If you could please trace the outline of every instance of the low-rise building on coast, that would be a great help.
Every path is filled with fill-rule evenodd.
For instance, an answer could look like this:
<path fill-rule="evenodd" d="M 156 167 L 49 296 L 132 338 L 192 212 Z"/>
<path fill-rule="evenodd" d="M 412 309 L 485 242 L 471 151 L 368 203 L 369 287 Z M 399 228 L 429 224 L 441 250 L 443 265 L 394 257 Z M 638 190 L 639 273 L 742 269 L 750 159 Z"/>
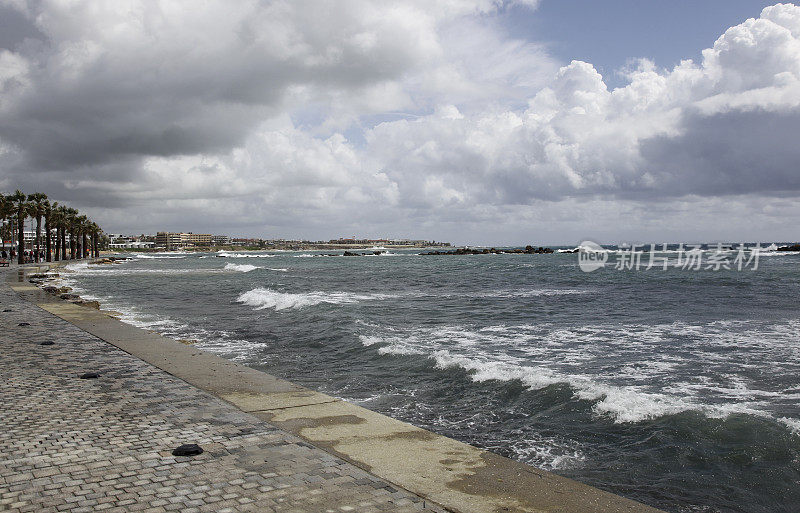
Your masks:
<path fill-rule="evenodd" d="M 214 237 L 221 237 L 208 234 L 196 234 L 192 232 L 157 232 L 155 239 L 155 247 L 169 250 L 184 249 L 198 247 L 209 247 L 213 245 Z"/>

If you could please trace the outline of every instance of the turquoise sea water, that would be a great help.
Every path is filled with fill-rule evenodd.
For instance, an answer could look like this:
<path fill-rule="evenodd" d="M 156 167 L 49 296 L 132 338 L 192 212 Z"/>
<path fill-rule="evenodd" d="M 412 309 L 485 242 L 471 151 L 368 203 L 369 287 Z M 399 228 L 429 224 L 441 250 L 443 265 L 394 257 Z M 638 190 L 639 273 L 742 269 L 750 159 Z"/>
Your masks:
<path fill-rule="evenodd" d="M 315 252 L 192 254 L 146 254 L 116 266 L 71 265 L 67 280 L 84 295 L 99 299 L 105 308 L 124 312 L 126 321 L 178 338 L 199 340 L 196 346 L 434 431 L 670 511 L 795 512 L 800 505 L 800 255 L 771 253 L 760 258 L 758 270 L 728 271 L 669 269 L 580 271 L 576 254 L 527 255 L 419 256 L 415 252 L 390 250 L 390 254 L 360 257 L 324 257 Z"/>

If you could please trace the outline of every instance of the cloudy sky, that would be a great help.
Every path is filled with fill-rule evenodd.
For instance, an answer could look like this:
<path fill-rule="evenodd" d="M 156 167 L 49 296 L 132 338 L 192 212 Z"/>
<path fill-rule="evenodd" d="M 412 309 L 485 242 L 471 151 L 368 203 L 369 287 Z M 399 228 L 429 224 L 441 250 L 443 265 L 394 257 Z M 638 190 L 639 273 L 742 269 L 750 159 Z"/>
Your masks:
<path fill-rule="evenodd" d="M 275 0 L 98 0 L 0 0 L 0 190 L 42 191 L 91 214 L 109 232 L 172 230 L 311 239 L 346 236 L 427 238 L 465 244 L 570 244 L 582 240 L 645 242 L 715 240 L 797 240 L 800 213 L 800 6 L 745 0 L 678 0 L 667 2 L 572 0 Z"/>

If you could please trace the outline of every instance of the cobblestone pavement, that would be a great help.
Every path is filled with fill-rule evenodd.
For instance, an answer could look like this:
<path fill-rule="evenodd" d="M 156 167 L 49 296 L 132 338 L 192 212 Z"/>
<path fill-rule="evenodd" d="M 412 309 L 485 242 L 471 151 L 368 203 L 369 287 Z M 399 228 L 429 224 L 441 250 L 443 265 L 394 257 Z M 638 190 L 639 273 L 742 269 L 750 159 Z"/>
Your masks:
<path fill-rule="evenodd" d="M 254 511 L 311 512 L 444 511 L 439 508 L 368 473 L 167 374 L 17 297 L 0 273 L 0 475 L 0 510 L 17 512 L 166 511 L 199 512 Z M 184 443 L 198 443 L 206 452 L 196 457 L 174 457 L 171 450 Z M 81 373 L 98 372 L 98 379 L 79 379 Z"/>

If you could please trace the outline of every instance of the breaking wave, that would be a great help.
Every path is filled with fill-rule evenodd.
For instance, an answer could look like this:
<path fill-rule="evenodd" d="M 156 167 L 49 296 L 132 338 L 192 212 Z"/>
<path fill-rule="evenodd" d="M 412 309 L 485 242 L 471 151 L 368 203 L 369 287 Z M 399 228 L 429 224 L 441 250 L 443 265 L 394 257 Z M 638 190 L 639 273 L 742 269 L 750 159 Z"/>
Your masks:
<path fill-rule="evenodd" d="M 254 253 L 233 253 L 221 251 L 215 254 L 214 256 L 222 258 L 273 258 L 278 256 L 274 254 Z"/>
<path fill-rule="evenodd" d="M 369 300 L 380 300 L 396 296 L 381 294 L 358 294 L 343 292 L 326 292 L 318 291 L 303 293 L 294 293 L 280 292 L 265 288 L 258 288 L 239 294 L 236 301 L 252 307 L 256 310 L 271 309 L 278 311 L 288 309 L 298 309 L 325 303 L 330 304 L 346 304 Z"/>
<path fill-rule="evenodd" d="M 134 254 L 133 256 L 138 259 L 181 259 L 186 258 L 186 254 L 179 255 L 175 255 L 169 254 L 171 255 L 161 254 Z"/>
<path fill-rule="evenodd" d="M 224 268 L 226 270 L 242 272 L 250 272 L 254 270 L 259 269 L 259 267 L 253 265 L 245 264 L 239 264 L 227 263 Z"/>

